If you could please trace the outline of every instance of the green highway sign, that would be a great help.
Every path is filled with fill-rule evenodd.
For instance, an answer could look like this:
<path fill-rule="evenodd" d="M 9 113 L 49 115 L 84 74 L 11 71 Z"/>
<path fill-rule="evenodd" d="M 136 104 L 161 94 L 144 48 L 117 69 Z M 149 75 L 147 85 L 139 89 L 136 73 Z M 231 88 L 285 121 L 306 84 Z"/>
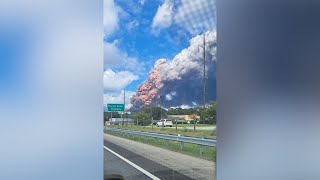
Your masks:
<path fill-rule="evenodd" d="M 107 104 L 108 113 L 109 112 L 115 112 L 124 111 L 124 104 Z"/>

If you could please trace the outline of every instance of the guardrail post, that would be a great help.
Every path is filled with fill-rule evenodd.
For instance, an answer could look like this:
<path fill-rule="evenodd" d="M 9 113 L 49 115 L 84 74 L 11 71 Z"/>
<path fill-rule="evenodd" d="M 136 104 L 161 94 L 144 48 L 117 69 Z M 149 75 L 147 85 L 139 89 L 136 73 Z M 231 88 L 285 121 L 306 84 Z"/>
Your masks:
<path fill-rule="evenodd" d="M 169 139 L 166 139 L 166 145 L 168 148 L 169 144 Z"/>
<path fill-rule="evenodd" d="M 176 124 L 175 122 L 176 126 L 176 133 L 177 131 L 177 120 L 175 120 Z"/>
<path fill-rule="evenodd" d="M 200 146 L 200 155 L 204 154 L 203 153 L 203 147 L 205 146 L 201 145 Z"/>
<path fill-rule="evenodd" d="M 151 110 L 151 114 L 152 118 L 151 119 L 152 129 L 153 131 L 153 120 L 152 111 L 152 107 Z"/>
<path fill-rule="evenodd" d="M 184 147 L 184 142 L 180 142 L 180 150 L 182 151 Z"/>
<path fill-rule="evenodd" d="M 200 155 L 202 155 L 204 151 L 204 146 L 202 145 L 200 145 Z M 200 138 L 203 140 L 204 138 L 205 137 Z"/>

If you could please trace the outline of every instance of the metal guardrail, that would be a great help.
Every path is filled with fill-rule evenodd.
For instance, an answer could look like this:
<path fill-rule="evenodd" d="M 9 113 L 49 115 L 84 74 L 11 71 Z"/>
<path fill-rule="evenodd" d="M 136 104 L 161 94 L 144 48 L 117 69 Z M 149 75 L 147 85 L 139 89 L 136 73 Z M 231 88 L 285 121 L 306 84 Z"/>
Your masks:
<path fill-rule="evenodd" d="M 203 150 L 204 146 L 215 147 L 216 145 L 216 140 L 212 139 L 199 138 L 186 136 L 180 136 L 176 135 L 164 134 L 148 132 L 141 131 L 127 130 L 112 128 L 105 128 L 105 130 L 123 134 L 130 135 L 138 135 L 140 139 L 141 137 L 139 136 L 143 136 L 155 138 L 155 139 L 157 143 L 158 139 L 165 139 L 166 141 L 166 145 L 168 146 L 170 140 L 180 142 L 180 150 L 183 150 L 184 146 L 184 143 L 188 143 L 200 145 L 200 154 L 203 154 Z"/>

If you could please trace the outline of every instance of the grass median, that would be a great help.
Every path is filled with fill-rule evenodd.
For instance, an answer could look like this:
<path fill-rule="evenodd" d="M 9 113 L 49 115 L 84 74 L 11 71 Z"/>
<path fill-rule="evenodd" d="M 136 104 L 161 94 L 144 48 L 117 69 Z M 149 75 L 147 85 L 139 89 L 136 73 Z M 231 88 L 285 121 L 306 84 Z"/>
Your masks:
<path fill-rule="evenodd" d="M 216 157 L 216 148 L 214 147 L 210 147 L 204 146 L 203 150 L 203 154 L 200 154 L 200 146 L 198 145 L 188 143 L 184 143 L 184 146 L 183 150 L 180 150 L 180 143 L 176 141 L 169 141 L 169 143 L 167 147 L 166 140 L 162 139 L 155 140 L 157 139 L 153 138 L 150 137 L 148 138 L 145 136 L 140 136 L 140 139 L 138 135 L 131 136 L 133 135 L 128 136 L 123 134 L 109 131 L 106 131 L 105 133 L 116 136 L 128 139 L 147 144 L 162 148 L 189 155 L 195 157 L 204 159 L 212 161 L 214 161 Z"/>

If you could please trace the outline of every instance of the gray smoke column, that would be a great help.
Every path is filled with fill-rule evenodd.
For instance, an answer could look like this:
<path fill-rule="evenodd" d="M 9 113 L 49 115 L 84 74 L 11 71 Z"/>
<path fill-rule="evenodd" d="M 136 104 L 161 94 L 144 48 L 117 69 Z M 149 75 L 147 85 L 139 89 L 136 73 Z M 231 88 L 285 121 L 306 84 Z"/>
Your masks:
<path fill-rule="evenodd" d="M 185 105 L 189 106 L 202 105 L 202 90 L 203 68 L 203 35 L 198 35 L 190 40 L 190 46 L 182 51 L 171 60 L 161 59 L 157 60 L 147 79 L 143 84 L 139 85 L 136 94 L 132 96 L 131 101 L 132 106 L 131 110 L 134 111 L 138 110 L 143 107 L 159 104 L 159 97 L 161 96 L 163 106 L 168 107 Z M 205 32 L 206 44 L 206 71 L 207 89 L 206 98 L 208 103 L 211 100 L 215 100 L 216 88 L 215 89 L 216 80 L 215 76 L 216 52 L 216 32 L 212 31 Z"/>

